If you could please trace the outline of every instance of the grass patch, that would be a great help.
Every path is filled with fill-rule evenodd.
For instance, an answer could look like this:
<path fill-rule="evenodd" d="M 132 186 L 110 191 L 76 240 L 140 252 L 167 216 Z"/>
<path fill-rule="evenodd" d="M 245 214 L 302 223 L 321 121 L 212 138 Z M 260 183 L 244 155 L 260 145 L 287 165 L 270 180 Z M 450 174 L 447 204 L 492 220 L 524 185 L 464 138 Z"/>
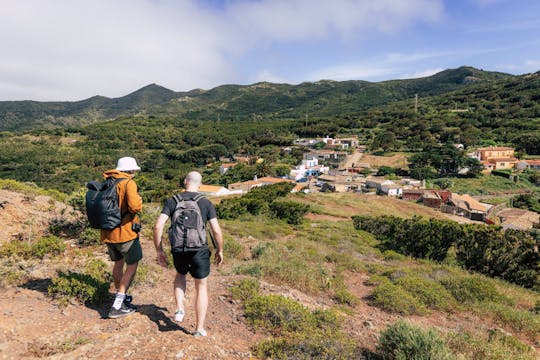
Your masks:
<path fill-rule="evenodd" d="M 525 333 L 532 339 L 537 338 L 540 333 L 540 317 L 532 312 L 527 310 L 517 309 L 504 304 L 489 302 L 484 302 L 473 307 L 473 311 L 484 317 L 490 313 L 496 323 L 502 326 L 508 326 L 515 331 Z"/>
<path fill-rule="evenodd" d="M 0 247 L 0 257 L 8 257 L 19 256 L 26 259 L 35 258 L 43 259 L 45 256 L 49 255 L 53 256 L 58 255 L 64 252 L 66 248 L 64 241 L 58 237 L 51 234 L 50 236 L 44 237 L 33 243 L 26 241 L 15 240 L 4 244 Z"/>
<path fill-rule="evenodd" d="M 504 191 L 522 189 L 530 189 L 531 185 L 527 182 L 519 181 L 516 183 L 508 179 L 498 176 L 482 176 L 478 178 L 454 178 L 452 185 L 449 189 L 450 191 L 460 193 L 466 193 L 470 195 L 477 195 L 492 194 Z"/>
<path fill-rule="evenodd" d="M 224 243 L 224 255 L 231 259 L 240 259 L 244 251 L 244 248 L 242 244 L 237 240 L 233 237 L 227 236 L 225 236 Z"/>
<path fill-rule="evenodd" d="M 271 339 L 263 341 L 253 346 L 254 353 L 261 358 L 286 359 L 343 359 L 358 358 L 358 353 L 354 341 L 340 331 L 342 317 L 334 310 L 316 310 L 312 311 L 294 300 L 278 295 L 263 295 L 259 293 L 258 283 L 253 279 L 245 279 L 234 286 L 231 290 L 233 297 L 243 301 L 245 316 L 251 326 L 257 330 L 263 330 L 273 335 Z"/>
<path fill-rule="evenodd" d="M 28 182 L 24 183 L 9 179 L 0 179 L 0 189 L 3 189 L 12 191 L 17 192 L 31 196 L 48 196 L 53 198 L 59 201 L 63 201 L 66 199 L 67 195 L 56 190 L 48 190 L 40 188 L 36 184 Z"/>
<path fill-rule="evenodd" d="M 446 336 L 446 342 L 448 346 L 454 354 L 458 354 L 467 359 L 479 359 L 502 360 L 512 359 L 513 360 L 533 360 L 537 359 L 536 355 L 533 349 L 512 336 L 497 330 L 490 330 L 488 339 L 483 339 L 475 337 L 468 333 L 451 333 Z"/>
<path fill-rule="evenodd" d="M 68 353 L 85 344 L 86 344 L 92 341 L 87 338 L 81 336 L 75 338 L 67 339 L 63 341 L 59 342 L 51 342 L 35 341 L 31 342 L 28 346 L 27 354 L 33 357 L 41 358 L 48 357 L 58 354 Z"/>
<path fill-rule="evenodd" d="M 477 302 L 489 301 L 510 304 L 512 303 L 511 299 L 504 296 L 499 293 L 490 281 L 479 276 L 463 276 L 456 275 L 442 279 L 441 280 L 442 285 L 449 291 L 458 302 L 462 303 L 471 304 Z"/>

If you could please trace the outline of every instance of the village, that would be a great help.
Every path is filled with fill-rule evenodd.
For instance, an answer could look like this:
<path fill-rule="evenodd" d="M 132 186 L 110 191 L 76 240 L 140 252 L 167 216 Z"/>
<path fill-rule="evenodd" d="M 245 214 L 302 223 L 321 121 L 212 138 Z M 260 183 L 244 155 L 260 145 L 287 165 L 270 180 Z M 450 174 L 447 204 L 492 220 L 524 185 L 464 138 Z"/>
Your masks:
<path fill-rule="evenodd" d="M 540 222 L 540 217 L 538 213 L 522 209 L 510 208 L 505 204 L 495 206 L 481 202 L 481 197 L 455 193 L 448 190 L 430 188 L 426 187 L 426 182 L 407 177 L 388 177 L 376 175 L 380 164 L 374 163 L 372 155 L 365 155 L 366 147 L 359 144 L 357 137 L 296 139 L 292 145 L 308 149 L 300 163 L 290 170 L 289 176 L 279 177 L 255 177 L 251 180 L 232 183 L 226 187 L 214 185 L 202 185 L 200 191 L 207 196 L 218 196 L 239 195 L 249 192 L 252 188 L 283 182 L 295 183 L 291 192 L 317 193 L 322 192 L 357 193 L 376 196 L 387 196 L 406 201 L 413 201 L 448 214 L 475 222 L 494 224 L 493 218 L 498 218 L 497 222 L 504 228 L 523 230 L 531 229 L 535 224 Z M 522 171 L 526 169 L 540 170 L 540 160 L 519 160 L 514 155 L 515 149 L 511 147 L 501 147 L 491 146 L 479 148 L 466 155 L 477 160 L 483 165 L 483 174 L 488 175 L 497 170 L 507 170 Z M 221 176 L 239 163 L 250 164 L 265 161 L 255 157 L 236 156 L 232 159 L 223 159 L 219 170 Z M 282 147 L 283 152 L 291 151 L 291 147 Z M 462 144 L 456 144 L 457 149 L 462 150 Z"/>

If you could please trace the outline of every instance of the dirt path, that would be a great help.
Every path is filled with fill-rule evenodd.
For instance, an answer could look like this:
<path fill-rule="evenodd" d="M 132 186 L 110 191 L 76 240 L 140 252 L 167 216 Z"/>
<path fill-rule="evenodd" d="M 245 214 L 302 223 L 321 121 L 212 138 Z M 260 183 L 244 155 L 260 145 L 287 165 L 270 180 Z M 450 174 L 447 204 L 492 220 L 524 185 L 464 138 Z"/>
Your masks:
<path fill-rule="evenodd" d="M 118 358 L 143 359 L 249 359 L 250 348 L 261 336 L 257 335 L 244 324 L 240 305 L 231 301 L 228 288 L 236 280 L 235 276 L 220 275 L 213 267 L 209 281 L 210 301 L 206 324 L 208 338 L 194 338 L 191 334 L 195 326 L 193 312 L 194 293 L 192 280 L 188 280 L 186 299 L 186 318 L 180 327 L 169 318 L 175 309 L 172 291 L 173 270 L 167 270 L 158 279 L 154 286 L 141 286 L 133 288 L 134 303 L 139 307 L 136 313 L 127 317 L 113 320 L 106 317 L 110 304 L 95 308 L 78 305 L 70 305 L 62 312 L 46 294 L 46 289 L 50 281 L 50 277 L 34 280 L 21 287 L 3 288 L 0 297 L 0 359 L 34 358 L 48 356 L 53 359 L 109 359 Z M 143 241 L 145 263 L 153 261 L 156 253 L 149 241 Z"/>

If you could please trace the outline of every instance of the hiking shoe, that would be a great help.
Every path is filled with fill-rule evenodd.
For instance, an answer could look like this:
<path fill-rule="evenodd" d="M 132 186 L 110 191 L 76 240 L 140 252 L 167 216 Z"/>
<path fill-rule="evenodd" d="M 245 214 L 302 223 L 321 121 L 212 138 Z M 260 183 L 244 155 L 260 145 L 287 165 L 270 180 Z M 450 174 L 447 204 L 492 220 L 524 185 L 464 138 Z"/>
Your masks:
<path fill-rule="evenodd" d="M 135 310 L 126 306 L 123 302 L 121 306 L 119 309 L 110 308 L 112 309 L 108 312 L 108 317 L 112 319 L 121 317 L 126 316 L 134 312 L 135 312 Z"/>
<path fill-rule="evenodd" d="M 124 299 L 123 304 L 127 307 L 136 310 L 137 308 L 137 306 L 133 305 L 132 302 L 133 299 L 132 296 L 128 295 L 126 295 Z"/>
<path fill-rule="evenodd" d="M 184 310 L 177 310 L 175 313 L 174 317 L 174 321 L 177 322 L 182 322 L 184 318 L 185 314 Z"/>
<path fill-rule="evenodd" d="M 204 330 L 197 331 L 194 333 L 193 334 L 194 337 L 206 337 L 207 335 L 206 331 L 203 329 Z"/>

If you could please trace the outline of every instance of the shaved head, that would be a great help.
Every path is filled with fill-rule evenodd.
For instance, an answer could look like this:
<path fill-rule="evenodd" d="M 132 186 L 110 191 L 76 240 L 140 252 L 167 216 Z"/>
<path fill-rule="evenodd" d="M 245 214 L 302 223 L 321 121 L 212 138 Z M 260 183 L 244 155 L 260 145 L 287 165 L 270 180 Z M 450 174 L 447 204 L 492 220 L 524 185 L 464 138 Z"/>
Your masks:
<path fill-rule="evenodd" d="M 202 181 L 202 177 L 200 173 L 196 171 L 193 171 L 189 173 L 188 174 L 184 180 L 184 184 L 186 188 L 186 190 L 191 191 L 197 191 L 199 186 L 200 186 Z"/>

